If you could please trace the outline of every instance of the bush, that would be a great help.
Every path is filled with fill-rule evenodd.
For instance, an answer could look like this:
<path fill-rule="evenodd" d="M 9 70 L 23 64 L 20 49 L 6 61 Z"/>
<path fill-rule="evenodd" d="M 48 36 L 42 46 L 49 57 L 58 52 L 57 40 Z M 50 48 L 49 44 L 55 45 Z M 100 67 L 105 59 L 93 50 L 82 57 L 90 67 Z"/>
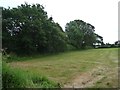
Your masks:
<path fill-rule="evenodd" d="M 76 47 L 72 46 L 74 45 L 68 44 L 67 45 L 67 49 L 68 51 L 75 50 L 76 50 Z"/>
<path fill-rule="evenodd" d="M 95 47 L 91 46 L 86 46 L 85 49 L 93 49 Z"/>

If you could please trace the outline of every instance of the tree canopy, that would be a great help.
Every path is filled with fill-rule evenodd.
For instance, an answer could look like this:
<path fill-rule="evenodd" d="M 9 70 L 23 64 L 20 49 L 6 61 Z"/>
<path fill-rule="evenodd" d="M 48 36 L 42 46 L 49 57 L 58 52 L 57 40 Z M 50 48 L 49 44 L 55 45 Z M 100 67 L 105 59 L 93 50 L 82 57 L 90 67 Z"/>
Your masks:
<path fill-rule="evenodd" d="M 88 46 L 93 46 L 93 42 L 94 44 L 96 41 L 96 35 L 98 36 L 100 36 L 94 33 L 95 29 L 96 28 L 92 25 L 81 20 L 77 20 L 71 21 L 70 22 L 66 24 L 65 30 L 64 32 L 62 28 L 58 23 L 54 22 L 52 17 L 48 17 L 47 12 L 45 11 L 43 6 L 39 4 L 34 4 L 30 5 L 26 3 L 24 4 L 22 4 L 16 8 L 7 8 L 9 9 L 3 8 L 3 9 L 2 15 L 3 13 L 2 26 L 2 48 L 7 48 L 7 52 L 12 52 L 18 54 L 24 54 L 43 53 L 53 53 L 60 52 L 64 51 L 68 49 L 68 45 L 70 45 L 77 48 L 78 49 L 85 48 Z"/>
<path fill-rule="evenodd" d="M 94 31 L 95 27 L 94 26 L 81 20 L 73 20 L 75 21 L 70 21 L 70 22 L 66 24 L 66 26 L 65 30 L 67 35 L 69 39 L 69 43 L 73 45 L 74 46 L 79 49 L 82 48 L 86 47 L 87 46 L 93 46 L 93 42 L 94 43 L 96 39 L 95 38 L 95 32 L 94 34 L 95 29 Z"/>
<path fill-rule="evenodd" d="M 36 4 L 30 5 L 26 3 L 19 6 L 16 8 L 11 8 L 13 9 L 8 8 L 8 9 L 3 8 L 3 21 L 2 19 L 3 27 L 3 39 L 2 37 L 3 43 L 3 48 L 7 47 L 9 52 L 10 51 L 15 52 L 19 54 L 25 53 L 26 54 L 37 52 L 51 52 L 64 51 L 65 46 L 66 48 L 65 40 L 65 36 L 63 31 L 59 24 L 54 22 L 53 20 L 48 18 L 47 14 L 48 13 L 44 11 L 44 7 L 42 5 L 38 4 Z"/>

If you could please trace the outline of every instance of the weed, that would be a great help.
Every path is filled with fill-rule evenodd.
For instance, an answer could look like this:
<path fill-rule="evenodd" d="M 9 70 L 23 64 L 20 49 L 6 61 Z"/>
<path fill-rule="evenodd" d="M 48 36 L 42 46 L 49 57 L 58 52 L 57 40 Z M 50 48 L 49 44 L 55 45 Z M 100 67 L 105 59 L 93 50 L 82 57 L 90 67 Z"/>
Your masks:
<path fill-rule="evenodd" d="M 3 66 L 2 70 L 3 68 L 2 78 L 3 82 L 2 80 L 3 86 L 3 88 L 27 88 L 31 87 L 34 88 L 32 87 L 36 88 L 38 87 L 41 88 L 52 88 L 57 87 L 59 86 L 55 83 L 49 80 L 45 77 L 40 76 L 33 74 L 32 74 L 28 72 L 23 71 L 19 69 L 14 69 L 10 67 L 4 62 L 3 61 Z"/>

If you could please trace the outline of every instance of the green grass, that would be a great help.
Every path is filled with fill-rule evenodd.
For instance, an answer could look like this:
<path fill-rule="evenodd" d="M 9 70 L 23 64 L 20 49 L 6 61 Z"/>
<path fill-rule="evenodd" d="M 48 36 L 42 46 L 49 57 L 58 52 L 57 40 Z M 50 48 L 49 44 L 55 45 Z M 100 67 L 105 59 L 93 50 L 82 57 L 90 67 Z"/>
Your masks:
<path fill-rule="evenodd" d="M 54 55 L 46 55 L 38 57 L 32 58 L 28 57 L 25 59 L 27 59 L 26 61 L 21 59 L 23 61 L 14 61 L 9 63 L 12 67 L 20 69 L 22 69 L 27 72 L 27 71 L 37 74 L 35 75 L 39 74 L 48 77 L 49 79 L 59 83 L 62 85 L 66 84 L 66 83 L 70 82 L 77 76 L 85 72 L 87 72 L 98 67 L 107 68 L 108 68 L 109 71 L 113 72 L 112 74 L 107 73 L 108 72 L 102 73 L 106 76 L 106 75 L 110 75 L 114 78 L 110 78 L 107 76 L 109 78 L 104 78 L 106 79 L 102 80 L 103 81 L 107 83 L 106 80 L 109 81 L 110 85 L 104 85 L 104 83 L 100 81 L 97 81 L 102 83 L 96 83 L 94 87 L 117 87 L 117 80 L 116 82 L 115 81 L 118 78 L 113 75 L 114 74 L 118 75 L 115 73 L 114 72 L 118 70 L 115 68 L 119 66 L 116 66 L 119 64 L 117 63 L 118 57 L 118 49 L 116 48 L 111 48 L 109 49 L 93 49 L 80 51 L 76 51 L 66 52 Z M 115 82 L 115 84 L 113 84 L 114 82 Z"/>
<path fill-rule="evenodd" d="M 27 72 L 24 71 L 20 69 L 14 68 L 14 69 L 9 66 L 4 62 L 3 61 L 3 66 L 2 71 L 3 69 L 2 76 L 2 82 L 3 86 L 2 84 L 3 89 L 6 88 L 57 88 L 58 86 L 58 84 L 54 82 L 49 80 L 45 77 L 38 74 Z"/>

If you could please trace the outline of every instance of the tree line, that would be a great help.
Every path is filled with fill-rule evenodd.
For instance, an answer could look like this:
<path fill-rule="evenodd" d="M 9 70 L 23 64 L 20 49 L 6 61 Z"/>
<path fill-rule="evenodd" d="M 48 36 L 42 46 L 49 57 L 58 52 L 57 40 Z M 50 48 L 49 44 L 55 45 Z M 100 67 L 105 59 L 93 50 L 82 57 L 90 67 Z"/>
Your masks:
<path fill-rule="evenodd" d="M 24 4 L 22 4 L 16 8 L 3 8 L 2 15 L 2 48 L 6 48 L 6 49 L 8 53 L 12 52 L 18 54 L 25 54 L 44 53 L 51 53 L 62 52 L 72 48 L 79 49 L 84 49 L 87 47 L 94 47 L 94 44 L 98 42 L 101 43 L 103 43 L 103 38 L 99 35 L 95 33 L 95 27 L 92 25 L 81 20 L 76 20 L 68 22 L 65 27 L 65 31 L 63 31 L 63 30 L 59 24 L 55 22 L 54 21 L 52 17 L 49 18 L 46 11 L 45 11 L 43 6 L 39 4 L 34 4 L 30 5 L 26 3 Z M 102 38 L 99 40 L 97 40 L 97 38 Z"/>

